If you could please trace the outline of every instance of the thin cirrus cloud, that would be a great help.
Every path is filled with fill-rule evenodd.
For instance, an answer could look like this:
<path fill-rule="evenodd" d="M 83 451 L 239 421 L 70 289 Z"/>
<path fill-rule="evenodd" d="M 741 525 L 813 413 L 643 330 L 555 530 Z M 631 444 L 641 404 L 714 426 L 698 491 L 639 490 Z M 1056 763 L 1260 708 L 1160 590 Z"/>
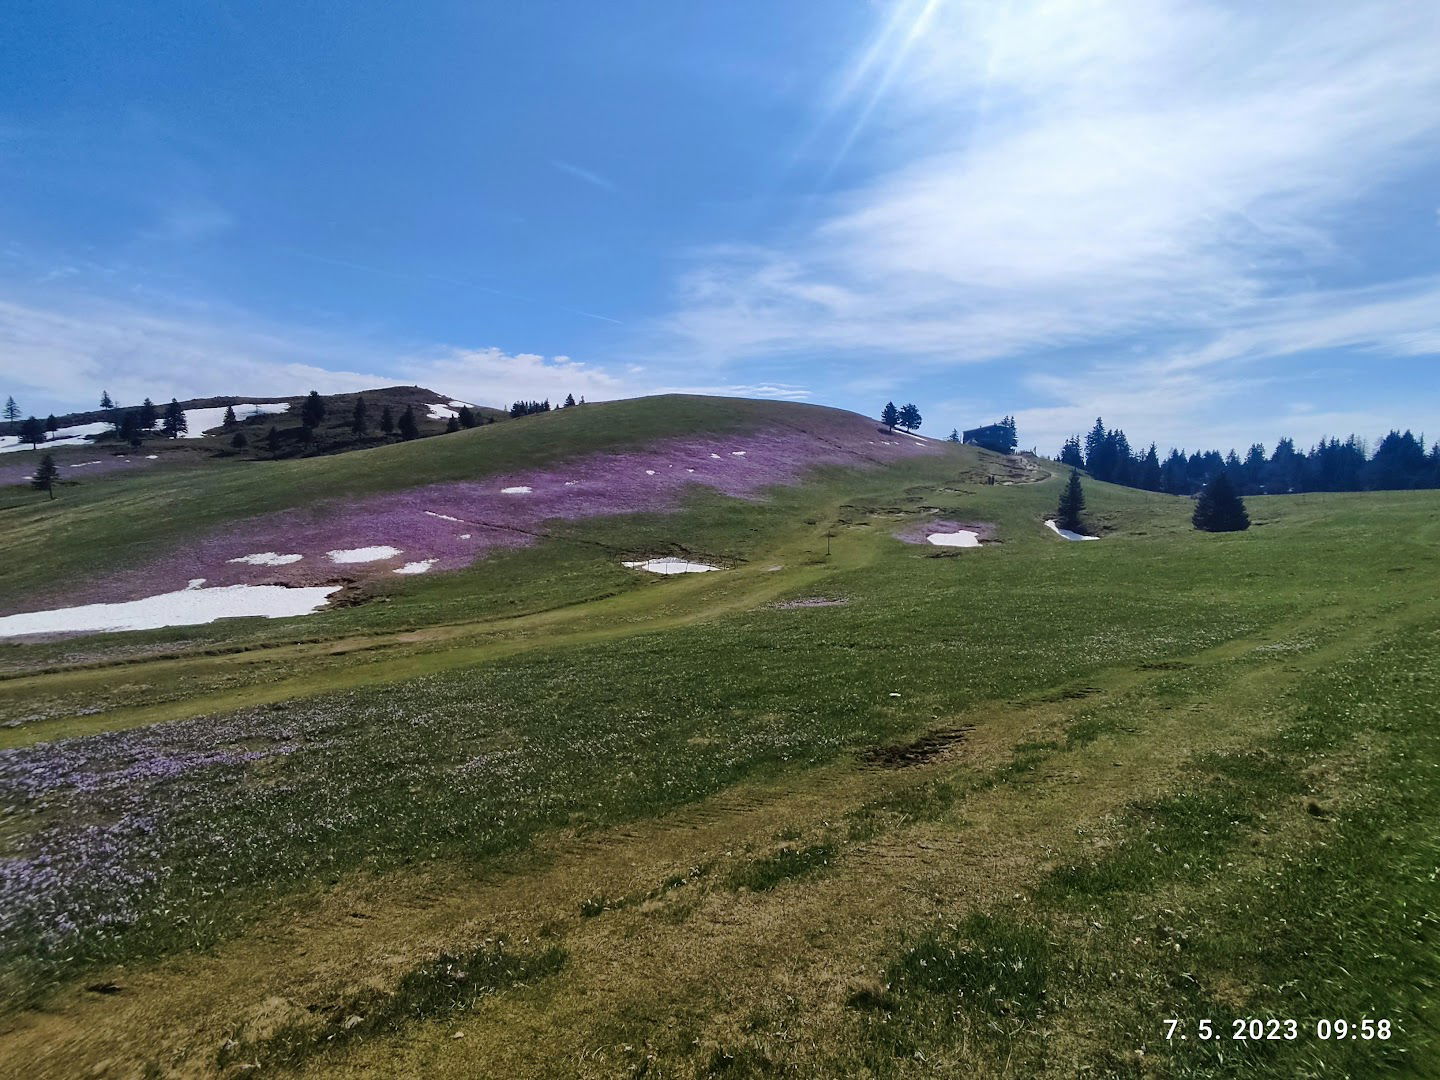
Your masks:
<path fill-rule="evenodd" d="M 618 191 L 617 185 L 594 171 L 582 167 L 559 159 L 553 159 L 550 164 L 558 170 L 576 178 L 592 186 L 614 193 Z"/>
<path fill-rule="evenodd" d="M 1424 309 L 1434 282 L 1390 280 L 1387 267 L 1347 248 L 1345 212 L 1424 162 L 1440 119 L 1440 8 L 1413 4 L 1229 6 L 1150 0 L 1115 6 L 1098 2 L 901 5 L 925 30 L 909 36 L 888 22 L 881 36 L 907 57 L 901 70 L 868 53 L 829 108 L 840 142 L 869 163 L 869 179 L 830 200 L 823 215 L 785 244 L 718 247 L 701 253 L 679 284 L 676 308 L 661 320 L 661 331 L 697 355 L 756 362 L 823 354 L 863 375 L 875 356 L 903 357 L 917 374 L 994 360 L 1028 368 L 1073 349 L 1141 351 L 1157 394 L 1183 390 L 1182 369 L 1253 364 L 1317 347 L 1394 348 L 1403 356 L 1436 351 L 1437 315 Z M 1029 380 L 1030 394 L 1069 393 L 1074 381 Z M 1311 281 L 1329 270 L 1361 284 L 1320 290 Z M 847 107 L 864 132 L 844 124 Z"/>

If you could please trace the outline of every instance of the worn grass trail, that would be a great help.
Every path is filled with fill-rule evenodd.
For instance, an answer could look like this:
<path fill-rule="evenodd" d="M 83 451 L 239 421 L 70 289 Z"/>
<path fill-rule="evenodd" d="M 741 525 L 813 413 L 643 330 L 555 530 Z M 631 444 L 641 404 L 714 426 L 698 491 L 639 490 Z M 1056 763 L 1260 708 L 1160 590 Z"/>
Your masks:
<path fill-rule="evenodd" d="M 770 783 L 748 784 L 655 820 L 544 841 L 534 850 L 479 875 L 458 871 L 354 879 L 272 918 L 212 954 L 99 974 L 87 985 L 120 987 L 113 995 L 72 988 L 40 1013 L 22 1014 L 0 1036 L 0 1046 L 32 1076 L 70 1076 L 106 1062 L 101 1074 L 211 1070 L 229 1041 L 233 1060 L 332 1075 L 518 1076 L 708 1075 L 726 1061 L 768 1060 L 816 1076 L 833 1069 L 925 1074 L 919 1064 L 876 1057 L 854 1001 L 879 983 L 887 956 L 906 931 L 1000 908 L 1026 910 L 1034 888 L 1056 865 L 1092 854 L 1125 806 L 1169 794 L 1196 756 L 1254 746 L 1283 722 L 1288 689 L 1367 646 L 1377 633 L 1364 613 L 1314 612 L 1259 636 L 1232 641 L 1159 668 L 1129 665 L 1096 675 L 1084 696 L 1060 687 L 1029 701 L 989 702 L 940 725 L 974 725 L 967 737 L 927 763 L 895 771 L 849 761 Z M 568 959 L 560 972 L 487 998 L 470 1009 L 327 1053 L 331 1035 L 360 986 L 392 986 L 436 952 L 503 935 L 514 943 L 562 945 Z M 736 889 L 738 871 L 805 844 L 826 846 L 827 860 L 759 892 Z M 1299 656 L 1282 647 L 1298 638 L 1315 643 Z M 151 1036 L 138 1046 L 132 1032 L 143 1027 Z"/>

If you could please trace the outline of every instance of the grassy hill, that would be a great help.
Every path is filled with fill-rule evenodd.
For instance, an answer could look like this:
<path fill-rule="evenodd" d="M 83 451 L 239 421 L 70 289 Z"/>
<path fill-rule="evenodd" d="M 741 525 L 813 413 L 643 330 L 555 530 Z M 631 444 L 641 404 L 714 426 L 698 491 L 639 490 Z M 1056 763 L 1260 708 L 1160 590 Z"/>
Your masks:
<path fill-rule="evenodd" d="M 0 597 L 57 596 L 81 580 L 160 565 L 199 536 L 228 536 L 299 511 L 397 506 L 415 490 L 486 490 L 603 467 L 640 492 L 657 445 L 751 455 L 712 467 L 771 469 L 778 482 L 742 490 L 701 483 L 641 506 L 545 519 L 525 541 L 450 572 L 361 580 L 349 605 L 302 618 L 0 645 L 0 802 L 3 807 L 0 952 L 0 1073 L 221 1072 L 246 1064 L 310 1075 L 1133 1075 L 1363 1075 L 1434 1067 L 1436 731 L 1440 511 L 1429 493 L 1252 498 L 1250 531 L 1212 536 L 1189 528 L 1190 500 L 1087 483 L 1094 543 L 1067 543 L 1043 528 L 1060 492 L 1050 466 L 943 443 L 897 449 L 866 420 L 805 405 L 665 396 L 590 406 L 354 454 L 135 476 L 67 491 L 54 505 L 21 492 L 2 513 Z M 661 579 L 621 563 L 662 554 L 700 559 L 721 571 Z M 1388 1039 L 1319 1039 L 1320 1018 L 1389 1019 Z M 1234 1019 L 1295 1018 L 1296 1038 L 1232 1040 Z M 964 550 L 923 543 L 938 521 L 973 527 L 990 542 Z M 811 465 L 780 456 L 814 446 Z M 1195 1038 L 1200 1018 L 1223 1038 Z"/>

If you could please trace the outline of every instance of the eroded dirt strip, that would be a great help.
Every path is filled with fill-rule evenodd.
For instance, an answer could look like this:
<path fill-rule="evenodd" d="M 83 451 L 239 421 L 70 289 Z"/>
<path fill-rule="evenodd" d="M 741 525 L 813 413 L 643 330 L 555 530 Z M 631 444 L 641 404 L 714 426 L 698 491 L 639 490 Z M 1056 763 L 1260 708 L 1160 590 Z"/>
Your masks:
<path fill-rule="evenodd" d="M 981 707 L 937 722 L 937 730 L 973 729 L 908 768 L 888 768 L 856 760 L 765 785 L 749 784 L 664 818 L 585 836 L 560 836 L 478 877 L 454 871 L 346 882 L 209 954 L 94 975 L 81 986 L 58 995 L 46 1009 L 9 1018 L 0 1032 L 0 1075 L 21 1077 L 200 1075 L 213 1071 L 228 1042 L 241 1072 L 248 1052 L 263 1062 L 269 1034 L 315 1028 L 317 1041 L 289 1060 L 319 1075 L 630 1076 L 652 1053 L 669 1064 L 665 1075 L 691 1075 L 715 1048 L 732 1044 L 754 1023 L 784 1023 L 794 1039 L 824 1042 L 847 1028 L 847 999 L 871 979 L 900 929 L 1024 899 L 1024 890 L 1077 843 L 1077 826 L 1099 826 L 1134 799 L 1164 791 L 1189 755 L 1260 738 L 1269 731 L 1283 687 L 1355 646 L 1335 637 L 1306 656 L 1254 652 L 1260 640 L 1237 641 L 1188 659 L 1208 673 L 1205 698 L 1177 701 L 1162 691 L 1170 671 L 1120 669 L 1092 681 L 1099 693 Z M 504 934 L 514 943 L 563 943 L 569 959 L 559 974 L 484 999 L 472 1009 L 326 1054 L 327 1030 L 318 1022 L 363 986 L 388 987 L 440 951 Z M 780 834 L 798 844 L 838 837 L 826 867 L 759 893 L 736 889 L 732 871 L 776 851 Z M 936 816 L 882 813 L 879 831 L 847 840 L 842 824 L 876 805 L 909 806 L 907 795 L 943 779 L 961 794 Z M 1068 748 L 1065 733 L 1083 721 L 1104 733 Z M 1017 746 L 1050 748 L 1018 769 Z"/>

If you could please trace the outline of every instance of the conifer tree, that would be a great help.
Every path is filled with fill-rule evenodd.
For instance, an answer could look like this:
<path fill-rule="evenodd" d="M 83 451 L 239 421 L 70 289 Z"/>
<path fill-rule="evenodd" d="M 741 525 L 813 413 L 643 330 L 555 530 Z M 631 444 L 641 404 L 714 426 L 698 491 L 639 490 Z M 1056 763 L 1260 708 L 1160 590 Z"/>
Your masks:
<path fill-rule="evenodd" d="M 917 407 L 912 403 L 908 403 L 900 408 L 898 416 L 898 425 L 911 432 L 920 428 L 922 423 L 922 417 Z"/>
<path fill-rule="evenodd" d="M 241 450 L 245 449 L 248 445 L 248 440 L 243 429 L 236 431 L 231 440 L 230 444 L 234 449 Z"/>
<path fill-rule="evenodd" d="M 1221 469 L 1198 496 L 1192 519 L 1194 527 L 1199 530 L 1212 532 L 1241 531 L 1249 528 L 1250 521 L 1242 499 L 1236 490 L 1228 469 Z"/>
<path fill-rule="evenodd" d="M 100 401 L 100 408 L 104 410 L 110 410 L 116 407 L 114 402 L 107 390 L 102 391 Z"/>
<path fill-rule="evenodd" d="M 354 407 L 352 417 L 351 431 L 354 436 L 366 436 L 368 428 L 367 407 L 363 396 L 357 396 Z"/>
<path fill-rule="evenodd" d="M 138 416 L 139 426 L 145 430 L 153 430 L 159 418 L 157 409 L 151 398 L 147 397 L 143 400 Z"/>
<path fill-rule="evenodd" d="M 1008 455 L 1014 453 L 1018 443 L 1017 427 L 1013 416 L 1007 414 L 999 424 L 1001 441 L 1003 445 L 1002 452 Z"/>
<path fill-rule="evenodd" d="M 4 409 L 4 419 L 13 426 L 19 419 L 21 415 L 21 411 L 13 396 L 8 396 Z"/>
<path fill-rule="evenodd" d="M 1085 508 L 1085 500 L 1078 471 L 1072 467 L 1065 490 L 1061 494 L 1055 517 L 1057 527 L 1078 533 L 1083 533 L 1083 524 L 1080 516 Z"/>
<path fill-rule="evenodd" d="M 176 399 L 172 398 L 171 402 L 166 406 L 162 427 L 164 433 L 168 438 L 176 439 L 182 434 L 188 433 L 188 423 L 183 410 Z"/>
<path fill-rule="evenodd" d="M 45 440 L 44 424 L 35 417 L 31 416 L 21 423 L 19 437 L 20 441 L 32 444 L 32 450 Z"/>
<path fill-rule="evenodd" d="M 576 401 L 573 394 L 567 394 L 566 398 L 562 407 L 568 408 L 576 406 Z"/>
<path fill-rule="evenodd" d="M 1084 467 L 1084 461 L 1080 446 L 1079 437 L 1071 435 L 1064 444 L 1057 460 L 1062 464 L 1069 466 L 1073 469 L 1079 469 Z"/>
<path fill-rule="evenodd" d="M 888 401 L 882 410 L 881 421 L 887 428 L 892 433 L 899 420 L 899 413 L 893 401 Z"/>
<path fill-rule="evenodd" d="M 53 434 L 58 431 L 59 426 L 58 421 L 54 414 L 50 414 L 45 421 L 45 431 L 49 434 Z"/>
<path fill-rule="evenodd" d="M 142 429 L 139 412 L 135 410 L 126 410 L 116 418 L 116 430 L 120 438 L 126 441 L 132 448 L 139 447 L 142 441 Z"/>
<path fill-rule="evenodd" d="M 446 433 L 454 433 L 461 430 L 461 425 L 458 417 L 451 417 L 447 420 Z"/>
<path fill-rule="evenodd" d="M 960 435 L 957 429 L 952 429 L 952 431 L 948 437 L 948 441 L 952 443 L 960 443 L 961 441 Z"/>
<path fill-rule="evenodd" d="M 407 406 L 398 423 L 398 430 L 402 438 L 406 440 L 412 440 L 420 434 L 412 406 Z"/>
<path fill-rule="evenodd" d="M 383 433 L 389 435 L 394 433 L 396 426 L 395 420 L 390 406 L 387 404 L 382 409 L 380 425 Z"/>
<path fill-rule="evenodd" d="M 458 412 L 457 417 L 461 426 L 466 429 L 474 428 L 477 422 L 475 416 L 468 406 L 462 406 Z"/>
<path fill-rule="evenodd" d="M 311 390 L 303 403 L 301 413 L 303 427 L 311 429 L 318 427 L 323 420 L 326 412 L 325 405 L 317 391 Z"/>
<path fill-rule="evenodd" d="M 227 405 L 222 421 L 222 427 L 225 429 L 231 429 L 237 426 L 239 422 L 234 411 L 233 405 Z"/>
<path fill-rule="evenodd" d="M 52 454 L 48 453 L 43 457 L 31 480 L 32 489 L 46 491 L 52 501 L 55 497 L 54 486 L 58 477 L 58 469 L 55 464 Z"/>
<path fill-rule="evenodd" d="M 266 439 L 266 445 L 269 452 L 273 455 L 278 454 L 281 446 L 281 437 L 277 427 L 272 425 L 267 434 Z"/>

